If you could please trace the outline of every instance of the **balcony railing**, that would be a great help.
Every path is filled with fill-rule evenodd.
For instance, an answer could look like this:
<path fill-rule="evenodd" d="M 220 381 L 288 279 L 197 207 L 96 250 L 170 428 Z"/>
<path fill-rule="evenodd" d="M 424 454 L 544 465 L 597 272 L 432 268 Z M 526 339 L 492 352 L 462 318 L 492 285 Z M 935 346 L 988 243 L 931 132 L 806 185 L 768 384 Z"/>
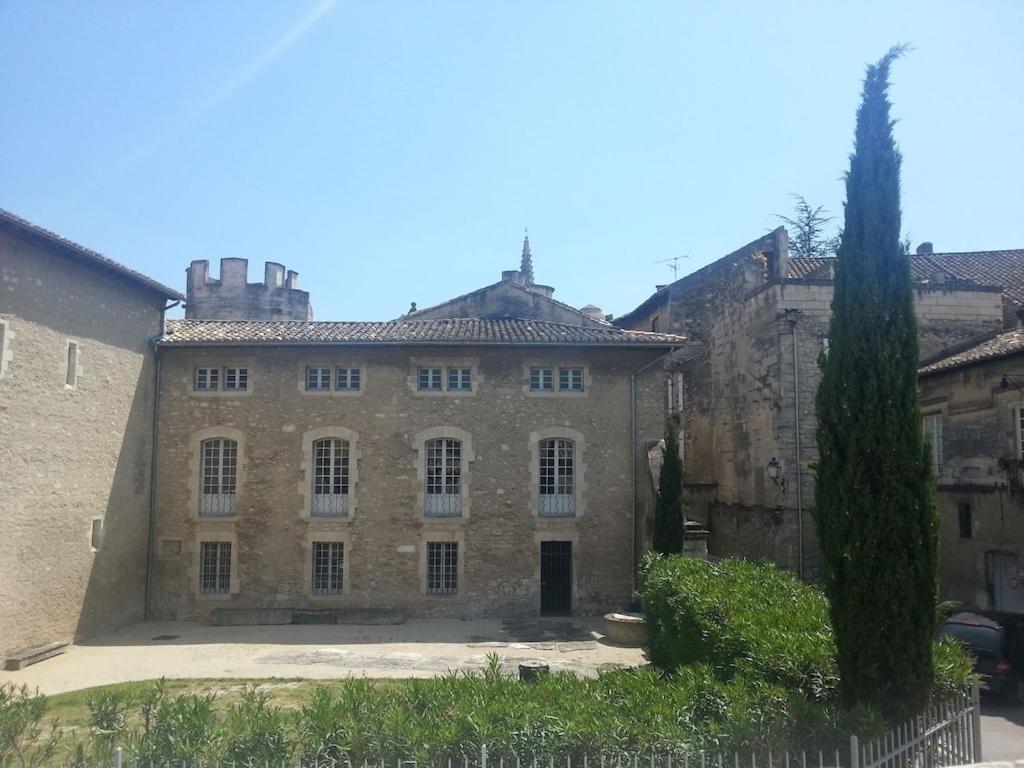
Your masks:
<path fill-rule="evenodd" d="M 539 495 L 539 515 L 547 517 L 573 517 L 575 514 L 575 502 L 574 495 L 570 494 L 542 494 Z"/>
<path fill-rule="evenodd" d="M 321 517 L 344 517 L 348 515 L 347 503 L 348 495 L 341 493 L 336 493 L 332 494 L 314 494 L 312 500 L 311 515 Z"/>
<path fill-rule="evenodd" d="M 457 517 L 462 515 L 462 501 L 461 494 L 428 494 L 425 495 L 424 504 L 424 513 L 426 516 L 443 517 Z"/>
<path fill-rule="evenodd" d="M 200 516 L 220 517 L 233 516 L 235 513 L 235 494 L 202 494 L 201 498 L 200 511 Z"/>
<path fill-rule="evenodd" d="M 1020 498 L 1024 498 L 1024 458 L 1017 458 L 1015 459 L 1003 459 L 1000 463 L 1007 473 L 1009 491 L 1010 497 Z"/>

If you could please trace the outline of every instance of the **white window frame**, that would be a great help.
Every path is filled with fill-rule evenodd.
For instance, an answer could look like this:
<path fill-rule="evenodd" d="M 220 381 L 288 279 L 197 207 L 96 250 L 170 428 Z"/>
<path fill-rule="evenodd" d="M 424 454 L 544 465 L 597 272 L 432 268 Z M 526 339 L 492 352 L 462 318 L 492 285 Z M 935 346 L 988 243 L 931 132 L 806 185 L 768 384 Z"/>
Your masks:
<path fill-rule="evenodd" d="M 302 435 L 303 454 L 298 491 L 303 501 L 299 514 L 301 518 L 312 522 L 316 521 L 329 528 L 335 524 L 348 524 L 356 514 L 358 503 L 359 468 L 360 464 L 359 433 L 341 426 L 327 426 L 309 430 Z M 347 492 L 343 494 L 328 494 L 339 498 L 317 499 L 317 465 L 316 446 L 320 440 L 339 440 L 347 445 L 348 460 L 347 477 Z"/>
<path fill-rule="evenodd" d="M 417 366 L 417 389 L 421 392 L 439 392 L 443 391 L 443 378 L 444 368 L 436 366 Z"/>
<path fill-rule="evenodd" d="M 550 366 L 531 366 L 529 369 L 529 387 L 531 392 L 542 392 L 551 393 L 555 391 L 555 368 Z"/>
<path fill-rule="evenodd" d="M 413 437 L 413 447 L 417 454 L 416 463 L 416 518 L 437 522 L 438 526 L 460 525 L 469 517 L 471 504 L 471 465 L 475 460 L 472 435 L 463 429 L 451 426 L 440 426 L 421 431 Z M 448 493 L 428 493 L 431 477 L 430 462 L 436 462 L 436 457 L 428 457 L 430 442 L 437 439 L 457 441 L 460 445 L 458 475 L 459 495 Z M 447 472 L 442 472 L 442 490 L 452 487 L 446 483 Z M 442 463 L 448 457 L 442 454 Z"/>
<path fill-rule="evenodd" d="M 227 366 L 223 369 L 222 376 L 222 387 L 224 392 L 240 393 L 248 391 L 249 371 L 247 366 Z"/>
<path fill-rule="evenodd" d="M 585 391 L 585 369 L 581 366 L 560 366 L 558 370 L 558 390 L 562 393 L 581 393 Z"/>
<path fill-rule="evenodd" d="M 426 480 L 424 490 L 424 515 L 430 517 L 458 517 L 462 515 L 462 459 L 463 445 L 461 440 L 451 437 L 436 437 L 425 441 L 424 447 Z"/>
<path fill-rule="evenodd" d="M 458 541 L 440 540 L 430 540 L 425 543 L 426 570 L 425 579 L 425 590 L 427 595 L 434 596 L 453 596 L 459 594 L 462 559 Z"/>
<path fill-rule="evenodd" d="M 196 396 L 205 397 L 239 397 L 251 395 L 253 388 L 253 365 L 250 359 L 233 359 L 219 360 L 215 364 L 201 360 L 194 363 L 191 376 L 191 393 Z"/>
<path fill-rule="evenodd" d="M 200 499 L 199 516 L 205 518 L 216 518 L 233 517 L 237 514 L 236 505 L 238 478 L 239 449 L 238 442 L 232 438 L 216 436 L 206 438 L 200 442 Z"/>
<path fill-rule="evenodd" d="M 311 517 L 343 517 L 348 515 L 348 502 L 351 486 L 351 444 L 344 438 L 332 436 L 319 438 L 313 441 L 312 451 L 313 461 L 312 496 Z"/>
<path fill-rule="evenodd" d="M 929 439 L 932 449 L 932 467 L 934 479 L 938 481 L 941 476 L 945 461 L 943 446 L 943 413 L 925 415 L 922 420 L 922 431 Z"/>
<path fill-rule="evenodd" d="M 549 437 L 538 442 L 538 515 L 542 517 L 575 517 L 575 477 L 576 451 L 575 440 L 563 437 Z"/>
<path fill-rule="evenodd" d="M 1017 457 L 1024 461 L 1024 402 L 1021 402 L 1015 409 L 1015 422 L 1014 420 L 1015 429 Z"/>
<path fill-rule="evenodd" d="M 409 376 L 407 380 L 410 390 L 417 396 L 458 398 L 476 396 L 482 379 L 479 368 L 479 361 L 475 358 L 414 358 L 410 362 Z"/>
<path fill-rule="evenodd" d="M 9 363 L 13 360 L 13 341 L 16 335 L 7 320 L 0 319 L 0 379 L 6 378 Z"/>
<path fill-rule="evenodd" d="M 317 392 L 330 391 L 332 388 L 332 367 L 326 366 L 306 366 L 305 371 L 305 389 L 309 392 Z"/>
<path fill-rule="evenodd" d="M 203 535 L 196 543 L 196 593 L 200 599 L 209 600 L 226 599 L 238 592 L 237 571 L 238 552 L 237 537 L 230 535 Z M 214 556 L 213 566 L 215 570 L 214 577 L 216 581 L 215 587 L 211 589 L 206 588 L 207 565 L 206 554 L 207 545 L 217 545 L 217 550 Z M 227 555 L 226 572 L 223 563 L 225 551 Z M 222 586 L 221 579 L 226 576 L 227 583 Z"/>
<path fill-rule="evenodd" d="M 356 392 L 361 390 L 361 368 L 355 367 L 337 366 L 335 369 L 335 390 L 345 392 Z"/>
<path fill-rule="evenodd" d="M 586 514 L 587 488 L 586 440 L 582 432 L 568 427 L 556 426 L 532 431 L 528 437 L 529 447 L 531 492 L 530 496 L 531 512 L 534 517 L 557 524 L 557 521 L 571 522 L 579 519 Z M 547 441 L 553 439 L 572 441 L 573 446 L 572 467 L 573 471 L 571 501 L 566 500 L 567 494 L 557 494 L 541 493 L 542 479 L 542 445 Z M 549 499 L 559 499 L 561 501 L 547 500 L 542 497 Z"/>
<path fill-rule="evenodd" d="M 345 593 L 345 541 L 333 540 L 314 539 L 311 543 L 311 554 L 310 591 L 311 595 L 319 597 L 339 597 Z M 326 573 L 319 573 L 318 570 L 321 565 L 321 556 L 323 548 L 327 548 L 327 554 Z M 318 579 L 322 576 L 326 576 L 327 586 L 318 586 Z"/>
<path fill-rule="evenodd" d="M 540 357 L 523 361 L 523 379 L 522 392 L 529 397 L 549 398 L 554 397 L 583 398 L 588 397 L 592 384 L 590 368 L 582 359 L 555 359 Z M 564 371 L 570 382 L 574 380 L 580 384 L 578 388 L 562 388 L 562 375 Z M 550 376 L 550 386 L 544 386 L 548 378 Z M 542 386 L 533 386 L 539 381 Z"/>
<path fill-rule="evenodd" d="M 193 391 L 198 392 L 215 392 L 220 391 L 221 372 L 219 367 L 199 366 L 195 366 L 193 374 Z"/>

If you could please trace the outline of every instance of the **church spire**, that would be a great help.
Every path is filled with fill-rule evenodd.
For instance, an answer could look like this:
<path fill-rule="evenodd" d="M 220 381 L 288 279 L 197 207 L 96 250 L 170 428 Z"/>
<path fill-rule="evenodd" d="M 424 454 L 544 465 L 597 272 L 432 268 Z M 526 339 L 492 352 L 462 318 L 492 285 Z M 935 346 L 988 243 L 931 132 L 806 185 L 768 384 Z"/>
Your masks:
<path fill-rule="evenodd" d="M 534 285 L 534 280 L 532 258 L 528 236 L 528 231 L 524 229 L 524 238 L 520 272 L 523 280 L 526 285 Z"/>

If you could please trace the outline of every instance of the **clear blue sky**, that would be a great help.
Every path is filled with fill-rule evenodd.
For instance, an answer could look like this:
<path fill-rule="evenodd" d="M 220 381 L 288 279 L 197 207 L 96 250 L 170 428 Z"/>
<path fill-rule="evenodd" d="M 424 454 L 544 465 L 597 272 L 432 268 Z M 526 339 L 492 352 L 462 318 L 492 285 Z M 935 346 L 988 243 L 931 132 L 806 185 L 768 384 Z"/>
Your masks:
<path fill-rule="evenodd" d="M 688 253 L 680 274 L 700 267 L 774 227 L 795 191 L 839 214 L 863 67 L 900 41 L 917 49 L 894 66 L 892 95 L 903 154 L 904 226 L 915 242 L 932 239 L 939 251 L 1024 247 L 1024 5 L 1020 0 L 885 2 L 520 2 L 175 1 L 0 0 L 0 205 L 181 289 L 190 259 L 250 258 L 250 280 L 260 279 L 263 260 L 279 261 L 300 272 L 319 319 L 386 319 L 497 280 L 500 270 L 517 267 L 523 228 L 529 226 L 537 280 L 556 286 L 556 297 L 578 306 L 591 302 L 620 315 L 672 276 L 660 260 Z"/>

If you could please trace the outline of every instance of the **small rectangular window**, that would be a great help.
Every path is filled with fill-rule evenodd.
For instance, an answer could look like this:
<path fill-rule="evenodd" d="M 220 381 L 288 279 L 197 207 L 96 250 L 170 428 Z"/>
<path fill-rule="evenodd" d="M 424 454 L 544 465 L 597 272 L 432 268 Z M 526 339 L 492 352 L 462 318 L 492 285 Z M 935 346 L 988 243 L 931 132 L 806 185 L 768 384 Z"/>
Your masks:
<path fill-rule="evenodd" d="M 559 368 L 559 389 L 562 391 L 583 391 L 583 368 Z"/>
<path fill-rule="evenodd" d="M 336 389 L 340 391 L 358 391 L 360 388 L 361 372 L 359 368 L 342 368 L 340 367 L 336 369 Z"/>
<path fill-rule="evenodd" d="M 932 449 L 932 460 L 933 478 L 937 480 L 941 475 L 944 464 L 943 445 L 943 418 L 941 414 L 926 416 L 923 420 L 923 431 L 926 437 L 930 442 Z"/>
<path fill-rule="evenodd" d="M 427 542 L 427 594 L 453 594 L 457 593 L 458 569 L 458 542 Z"/>
<path fill-rule="evenodd" d="M 224 368 L 224 391 L 246 391 L 248 380 L 248 369 L 241 367 L 236 368 L 232 367 Z"/>
<path fill-rule="evenodd" d="M 471 391 L 472 387 L 471 376 L 472 372 L 472 368 L 454 367 L 447 368 L 447 388 L 451 391 Z"/>
<path fill-rule="evenodd" d="M 418 389 L 422 391 L 440 391 L 442 388 L 442 368 L 419 367 L 418 372 Z"/>
<path fill-rule="evenodd" d="M 530 369 L 530 391 L 553 391 L 553 368 L 534 367 Z"/>
<path fill-rule="evenodd" d="M 973 537 L 973 518 L 971 505 L 966 502 L 962 502 L 958 505 L 959 529 L 959 534 L 961 538 L 969 539 Z"/>
<path fill-rule="evenodd" d="M 197 391 L 215 391 L 219 389 L 220 373 L 219 368 L 213 368 L 199 367 L 195 369 L 194 382 L 194 389 Z"/>
<path fill-rule="evenodd" d="M 222 541 L 205 541 L 201 543 L 200 562 L 200 593 L 205 594 L 227 594 L 230 590 L 230 580 L 232 549 L 232 542 Z"/>
<path fill-rule="evenodd" d="M 326 391 L 331 389 L 331 368 L 323 367 L 306 367 L 306 391 Z"/>
<path fill-rule="evenodd" d="M 103 522 L 102 518 L 94 518 L 91 520 L 90 543 L 92 551 L 98 551 L 102 545 L 103 529 Z"/>
<path fill-rule="evenodd" d="M 344 546 L 342 542 L 335 541 L 313 542 L 312 573 L 312 590 L 315 595 L 340 595 L 343 590 L 343 578 Z"/>
<path fill-rule="evenodd" d="M 67 360 L 66 385 L 74 388 L 77 384 L 77 371 L 79 363 L 79 345 L 75 342 L 68 342 L 67 349 Z"/>

